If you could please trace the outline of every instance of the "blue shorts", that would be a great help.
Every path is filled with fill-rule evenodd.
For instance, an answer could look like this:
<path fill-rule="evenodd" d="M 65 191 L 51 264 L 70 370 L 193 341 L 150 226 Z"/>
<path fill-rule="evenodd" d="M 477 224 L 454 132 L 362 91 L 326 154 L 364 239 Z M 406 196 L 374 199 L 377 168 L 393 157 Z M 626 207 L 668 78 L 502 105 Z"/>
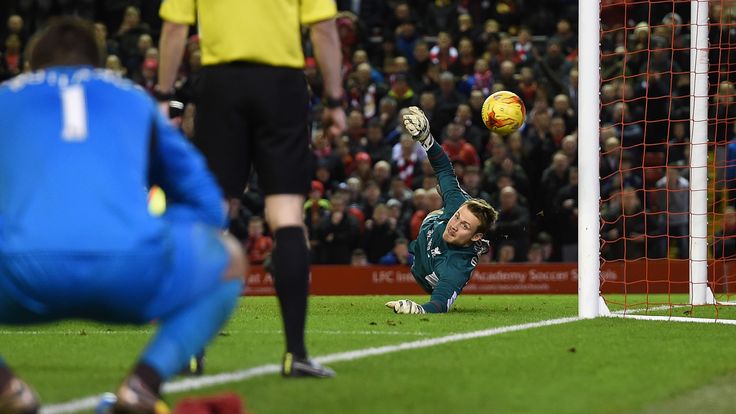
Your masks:
<path fill-rule="evenodd" d="M 145 323 L 155 319 L 163 319 L 210 291 L 220 282 L 228 262 L 228 253 L 220 237 L 220 229 L 197 223 L 172 223 L 160 241 L 142 246 L 140 251 L 122 254 L 76 253 L 44 253 L 0 254 L 0 324 L 17 324 L 38 323 L 70 318 L 88 319 L 116 323 Z"/>

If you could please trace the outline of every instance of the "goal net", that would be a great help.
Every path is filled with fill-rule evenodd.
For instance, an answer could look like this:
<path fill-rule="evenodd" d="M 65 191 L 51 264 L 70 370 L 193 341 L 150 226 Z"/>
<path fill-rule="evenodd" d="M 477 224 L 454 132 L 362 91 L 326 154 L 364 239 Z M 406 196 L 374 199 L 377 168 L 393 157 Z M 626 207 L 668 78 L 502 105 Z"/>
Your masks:
<path fill-rule="evenodd" d="M 589 203 L 580 207 L 580 314 L 586 318 L 610 311 L 614 315 L 639 315 L 667 319 L 696 316 L 713 320 L 736 319 L 736 312 L 729 306 L 736 297 L 736 148 L 734 128 L 736 116 L 736 1 L 732 0 L 605 0 L 580 3 L 580 151 L 581 167 L 580 199 Z M 588 27 L 585 14 L 596 12 L 598 24 Z M 600 39 L 592 49 L 589 39 Z M 600 177 L 596 183 L 590 176 Z M 596 75 L 591 68 L 600 68 Z"/>

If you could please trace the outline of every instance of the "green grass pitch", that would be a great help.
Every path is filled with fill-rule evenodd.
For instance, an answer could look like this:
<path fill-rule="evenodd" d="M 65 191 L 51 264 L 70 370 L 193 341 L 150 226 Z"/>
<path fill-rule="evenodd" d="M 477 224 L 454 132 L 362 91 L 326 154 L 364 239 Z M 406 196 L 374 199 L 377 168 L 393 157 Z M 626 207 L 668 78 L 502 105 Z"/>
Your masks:
<path fill-rule="evenodd" d="M 500 334 L 330 364 L 339 375 L 331 380 L 284 380 L 275 373 L 167 397 L 171 405 L 186 395 L 204 395 L 230 390 L 243 396 L 250 413 L 431 413 L 450 412 L 473 413 L 725 413 L 736 412 L 736 326 L 600 318 Z M 396 315 L 382 305 L 393 297 L 311 297 L 307 336 L 310 352 L 316 356 L 435 338 L 453 334 L 521 324 L 577 315 L 576 296 L 484 296 L 462 295 L 449 315 Z M 36 387 L 46 404 L 60 403 L 114 390 L 150 336 L 153 327 L 109 326 L 76 321 L 49 325 L 1 328 L 0 352 L 16 371 Z M 284 347 L 276 298 L 255 297 L 242 300 L 235 315 L 207 352 L 207 374 L 231 372 L 278 362 Z M 733 311 L 722 310 L 718 316 L 736 318 Z M 694 316 L 711 317 L 706 310 Z"/>

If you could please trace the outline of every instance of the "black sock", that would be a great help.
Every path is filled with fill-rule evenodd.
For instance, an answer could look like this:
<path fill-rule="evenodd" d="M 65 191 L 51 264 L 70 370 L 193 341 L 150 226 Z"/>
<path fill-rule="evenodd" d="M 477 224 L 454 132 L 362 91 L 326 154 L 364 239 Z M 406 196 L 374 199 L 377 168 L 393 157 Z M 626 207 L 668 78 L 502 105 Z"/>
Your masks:
<path fill-rule="evenodd" d="M 306 347 L 304 341 L 304 336 L 309 280 L 309 253 L 304 231 L 302 227 L 286 227 L 275 231 L 275 246 L 272 256 L 274 285 L 279 299 L 286 338 L 286 350 L 298 358 L 306 358 Z"/>
<path fill-rule="evenodd" d="M 0 365 L 0 391 L 4 390 L 7 387 L 14 375 L 12 371 L 7 365 L 1 364 Z"/>
<path fill-rule="evenodd" d="M 139 377 L 144 384 L 159 397 L 161 397 L 160 390 L 162 379 L 159 373 L 152 367 L 140 361 L 135 367 L 134 374 Z"/>

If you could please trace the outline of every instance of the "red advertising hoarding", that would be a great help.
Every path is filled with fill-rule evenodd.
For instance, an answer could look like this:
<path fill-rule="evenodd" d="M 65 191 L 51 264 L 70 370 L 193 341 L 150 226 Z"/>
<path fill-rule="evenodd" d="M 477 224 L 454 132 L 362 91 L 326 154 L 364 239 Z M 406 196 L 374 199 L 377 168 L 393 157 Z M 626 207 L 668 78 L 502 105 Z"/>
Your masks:
<path fill-rule="evenodd" d="M 540 264 L 483 264 L 478 266 L 470 282 L 463 291 L 468 294 L 577 294 L 577 263 L 544 263 Z M 374 266 L 356 267 L 344 265 L 313 265 L 311 269 L 311 294 L 318 295 L 406 295 L 424 293 L 414 280 L 409 268 L 405 266 Z M 602 288 L 603 293 L 642 293 L 688 293 L 688 260 L 639 260 L 625 262 L 605 263 L 601 266 Z M 732 263 L 714 262 L 708 266 L 708 279 L 716 292 L 722 292 L 728 287 L 730 292 L 736 291 L 736 267 Z M 247 295 L 274 295 L 273 279 L 261 266 L 253 266 L 247 279 Z"/>

